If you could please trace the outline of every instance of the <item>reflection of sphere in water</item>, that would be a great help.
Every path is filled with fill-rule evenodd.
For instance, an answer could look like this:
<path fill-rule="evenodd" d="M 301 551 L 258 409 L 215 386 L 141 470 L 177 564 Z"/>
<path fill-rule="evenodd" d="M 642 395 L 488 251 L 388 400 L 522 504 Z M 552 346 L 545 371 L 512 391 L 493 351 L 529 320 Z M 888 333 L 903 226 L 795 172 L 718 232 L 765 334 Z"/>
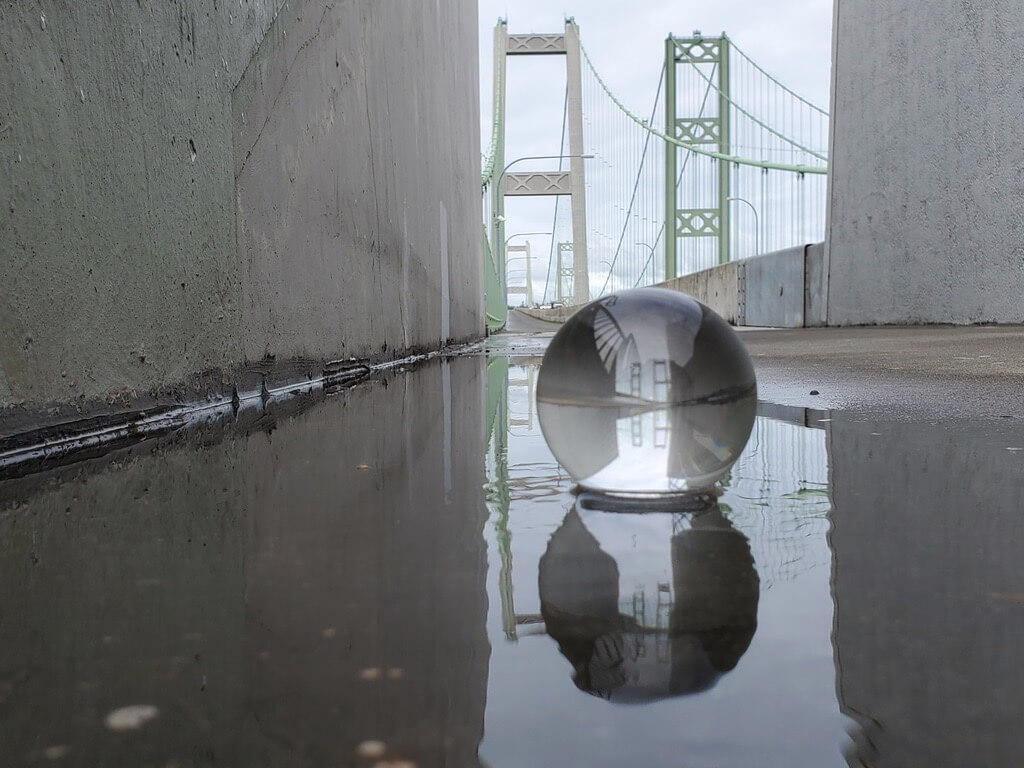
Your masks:
<path fill-rule="evenodd" d="M 688 295 L 664 289 L 642 288 L 609 295 L 580 308 L 555 334 L 544 357 L 537 384 L 538 413 L 545 438 L 555 457 L 584 488 L 613 494 L 644 495 L 690 492 L 709 488 L 723 476 L 739 456 L 749 437 L 756 411 L 756 383 L 752 363 L 739 337 L 720 316 Z"/>
<path fill-rule="evenodd" d="M 539 592 L 546 629 L 573 668 L 572 680 L 582 690 L 616 703 L 641 703 L 708 690 L 739 662 L 756 632 L 759 582 L 747 538 L 730 524 L 717 506 L 698 514 L 604 512 L 578 503 L 552 536 L 539 566 Z"/>

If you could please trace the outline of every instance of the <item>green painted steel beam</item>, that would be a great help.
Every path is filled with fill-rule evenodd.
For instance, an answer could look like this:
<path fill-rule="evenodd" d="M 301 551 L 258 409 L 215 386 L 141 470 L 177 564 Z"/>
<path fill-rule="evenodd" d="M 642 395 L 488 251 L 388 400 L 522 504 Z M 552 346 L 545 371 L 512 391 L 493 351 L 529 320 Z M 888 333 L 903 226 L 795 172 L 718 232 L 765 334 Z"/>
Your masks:
<path fill-rule="evenodd" d="M 730 154 L 730 110 L 731 102 L 729 94 L 730 84 L 729 41 L 725 33 L 717 40 L 718 48 L 718 78 L 719 152 L 724 155 Z M 730 166 L 727 162 L 718 160 L 717 185 L 719 217 L 718 246 L 718 256 L 719 264 L 726 264 L 730 259 L 730 236 L 731 232 L 729 203 L 730 191 Z"/>
<path fill-rule="evenodd" d="M 484 184 L 491 197 L 491 221 L 487 222 L 484 232 L 485 274 L 485 304 L 488 330 L 495 331 L 504 328 L 507 322 L 508 310 L 507 305 L 504 244 L 504 194 L 501 177 L 494 178 L 505 166 L 506 58 L 508 31 L 504 21 L 499 21 L 494 30 L 494 90 L 495 94 L 491 152 Z"/>
<path fill-rule="evenodd" d="M 666 142 L 665 150 L 664 189 L 665 201 L 664 274 L 665 281 L 677 277 L 677 241 L 674 227 L 669 223 L 677 221 L 677 189 L 676 185 L 678 152 L 676 142 Z M 676 73 L 677 49 L 675 39 L 670 35 L 665 41 L 665 137 L 670 135 L 675 138 L 677 122 L 676 109 Z"/>
<path fill-rule="evenodd" d="M 799 173 L 828 175 L 828 166 L 815 166 L 803 164 L 788 164 L 742 157 L 737 155 L 725 154 L 694 144 L 682 141 L 671 135 L 672 131 L 670 124 L 666 126 L 666 131 L 659 131 L 627 108 L 617 96 L 612 92 L 596 70 L 585 48 L 581 44 L 581 52 L 602 89 L 619 109 L 628 117 L 653 135 L 668 143 L 700 155 L 723 160 L 738 165 L 743 165 L 770 170 L 778 170 Z"/>
<path fill-rule="evenodd" d="M 484 274 L 484 289 L 486 320 L 486 327 L 489 332 L 499 331 L 506 326 L 508 313 L 506 298 L 485 227 L 483 232 L 482 243 Z"/>

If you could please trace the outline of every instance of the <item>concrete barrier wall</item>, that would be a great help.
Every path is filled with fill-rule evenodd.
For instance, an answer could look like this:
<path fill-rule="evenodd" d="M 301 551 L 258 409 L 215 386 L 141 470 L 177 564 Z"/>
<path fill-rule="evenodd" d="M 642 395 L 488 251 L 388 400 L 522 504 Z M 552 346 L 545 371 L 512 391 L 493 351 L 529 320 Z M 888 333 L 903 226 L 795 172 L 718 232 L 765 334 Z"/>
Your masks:
<path fill-rule="evenodd" d="M 816 243 L 805 246 L 804 251 L 804 327 L 821 327 L 827 325 L 827 310 L 828 274 L 824 243 Z"/>
<path fill-rule="evenodd" d="M 767 327 L 807 327 L 824 325 L 826 278 L 823 243 L 795 247 L 729 263 L 667 281 L 660 286 L 688 293 L 707 305 L 733 325 Z"/>
<path fill-rule="evenodd" d="M 327 3 L 273 0 L 221 4 L 185 0 L 160 4 L 22 3 L 0 5 L 0 405 L 0 428 L 18 406 L 38 414 L 45 403 L 76 403 L 82 411 L 147 393 L 186 398 L 211 391 L 228 392 L 254 366 L 264 373 L 290 360 L 301 366 L 336 357 L 376 358 L 482 335 L 476 3 L 466 0 Z"/>
<path fill-rule="evenodd" d="M 654 286 L 686 293 L 708 306 L 732 325 L 766 327 L 815 327 L 825 325 L 827 275 L 823 242 L 799 246 L 728 263 L 672 279 Z M 565 322 L 579 307 L 519 309 L 523 313 L 535 318 L 552 322 Z"/>
<path fill-rule="evenodd" d="M 1020 175 L 1024 152 L 1021 94 L 1024 89 L 1024 68 L 1020 67 L 1019 42 L 1024 36 L 1024 5 L 1017 0 L 992 0 L 984 3 L 914 2 L 907 0 L 835 0 L 831 168 L 828 236 L 830 282 L 828 324 L 1024 322 L 1024 195 Z"/>
<path fill-rule="evenodd" d="M 805 248 L 800 246 L 749 259 L 739 263 L 739 278 L 742 289 L 740 293 L 740 324 L 765 327 L 804 327 L 805 263 Z"/>
<path fill-rule="evenodd" d="M 708 306 L 732 324 L 740 323 L 738 288 L 738 266 L 741 262 L 731 262 L 721 266 L 686 275 L 667 281 L 658 286 L 687 293 Z"/>

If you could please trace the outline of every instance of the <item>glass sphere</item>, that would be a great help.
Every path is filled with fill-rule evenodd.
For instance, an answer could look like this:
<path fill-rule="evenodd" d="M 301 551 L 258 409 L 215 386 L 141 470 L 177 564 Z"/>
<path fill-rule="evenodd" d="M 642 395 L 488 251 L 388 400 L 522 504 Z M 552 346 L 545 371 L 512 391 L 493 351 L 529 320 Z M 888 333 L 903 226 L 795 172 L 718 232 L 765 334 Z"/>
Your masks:
<path fill-rule="evenodd" d="M 584 306 L 558 329 L 544 356 L 537 383 L 538 414 L 543 434 L 556 459 L 584 489 L 610 494 L 649 496 L 697 492 L 711 488 L 736 461 L 749 438 L 756 412 L 756 380 L 750 357 L 735 331 L 715 312 L 686 294 L 659 288 L 640 288 L 609 295 Z"/>

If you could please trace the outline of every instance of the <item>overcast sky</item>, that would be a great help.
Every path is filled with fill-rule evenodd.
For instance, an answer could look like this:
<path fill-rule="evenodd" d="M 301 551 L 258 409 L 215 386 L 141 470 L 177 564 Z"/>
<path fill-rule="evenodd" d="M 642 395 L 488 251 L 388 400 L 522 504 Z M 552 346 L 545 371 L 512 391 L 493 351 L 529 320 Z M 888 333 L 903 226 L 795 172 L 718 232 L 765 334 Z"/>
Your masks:
<path fill-rule="evenodd" d="M 548 0 L 479 0 L 480 39 L 481 147 L 486 154 L 491 134 L 493 30 L 498 17 L 507 18 L 509 33 L 562 33 L 566 15 L 576 18 L 582 41 L 601 76 L 630 109 L 643 116 L 650 113 L 664 58 L 664 41 L 669 32 L 681 38 L 697 30 L 710 37 L 725 33 L 759 66 L 801 95 L 828 110 L 829 102 L 832 9 L 833 0 L 706 0 L 700 3 L 675 0 L 579 0 L 563 6 Z M 508 111 L 506 121 L 506 161 L 526 155 L 558 154 L 565 82 L 563 57 L 516 57 L 508 62 Z M 550 230 L 552 198 L 515 198 L 507 200 L 507 233 Z M 535 281 L 546 270 L 549 241 L 544 237 L 521 238 L 518 243 L 529 239 L 535 255 L 543 254 L 543 263 L 534 264 Z M 516 170 L 529 170 L 529 162 L 516 165 Z"/>

